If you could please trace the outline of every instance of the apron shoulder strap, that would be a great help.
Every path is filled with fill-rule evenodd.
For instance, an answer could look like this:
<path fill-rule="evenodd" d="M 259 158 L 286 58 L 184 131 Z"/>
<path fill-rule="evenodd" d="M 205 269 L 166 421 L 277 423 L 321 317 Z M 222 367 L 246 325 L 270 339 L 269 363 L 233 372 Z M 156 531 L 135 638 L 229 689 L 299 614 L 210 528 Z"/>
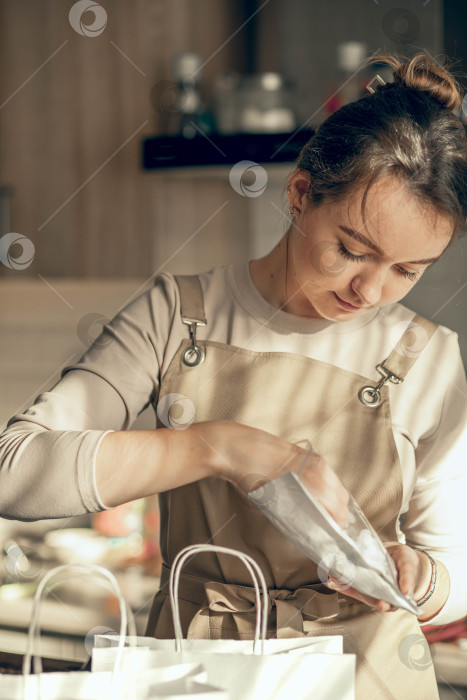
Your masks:
<path fill-rule="evenodd" d="M 383 377 L 376 386 L 368 385 L 362 387 L 358 393 L 359 400 L 366 406 L 372 408 L 378 407 L 382 402 L 381 388 L 389 382 L 397 384 L 401 383 L 417 360 L 438 326 L 433 322 L 417 314 L 411 321 L 389 356 L 381 363 L 376 368 Z"/>
<path fill-rule="evenodd" d="M 196 322 L 200 325 L 206 325 L 207 322 L 205 317 L 204 302 L 201 286 L 198 275 L 179 275 L 174 277 L 179 287 L 181 305 L 180 310 L 181 316 L 184 323 Z"/>
<path fill-rule="evenodd" d="M 182 360 L 188 367 L 194 367 L 202 363 L 205 358 L 205 351 L 202 346 L 197 343 L 197 326 L 203 326 L 207 325 L 204 307 L 204 301 L 200 282 L 198 275 L 191 275 L 187 276 L 174 276 L 178 285 L 180 294 L 180 310 L 182 322 L 188 326 L 191 341 L 191 345 L 185 348 L 182 355 Z"/>
<path fill-rule="evenodd" d="M 411 321 L 400 339 L 386 360 L 382 363 L 382 367 L 391 375 L 402 381 L 415 363 L 437 328 L 437 324 L 417 314 Z"/>

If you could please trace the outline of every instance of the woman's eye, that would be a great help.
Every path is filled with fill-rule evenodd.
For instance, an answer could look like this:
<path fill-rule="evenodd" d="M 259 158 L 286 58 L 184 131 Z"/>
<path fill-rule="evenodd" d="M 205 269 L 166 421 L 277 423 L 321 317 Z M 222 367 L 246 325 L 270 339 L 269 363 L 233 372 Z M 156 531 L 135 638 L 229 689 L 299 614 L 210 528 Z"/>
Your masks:
<path fill-rule="evenodd" d="M 353 253 L 346 248 L 342 242 L 339 242 L 338 251 L 342 256 L 348 260 L 356 262 L 364 262 L 368 258 L 368 254 L 357 255 Z M 416 281 L 420 274 L 420 271 L 410 271 L 402 267 L 396 266 L 396 269 L 400 275 L 411 281 Z"/>
<path fill-rule="evenodd" d="M 396 268 L 398 269 L 399 273 L 405 277 L 407 279 L 411 281 L 415 281 L 418 277 L 420 273 L 421 272 L 417 271 L 412 272 L 405 269 L 401 267 Z"/>
<path fill-rule="evenodd" d="M 367 255 L 356 255 L 352 253 L 344 246 L 342 242 L 339 242 L 338 252 L 345 258 L 348 260 L 358 262 L 363 262 L 367 257 Z"/>

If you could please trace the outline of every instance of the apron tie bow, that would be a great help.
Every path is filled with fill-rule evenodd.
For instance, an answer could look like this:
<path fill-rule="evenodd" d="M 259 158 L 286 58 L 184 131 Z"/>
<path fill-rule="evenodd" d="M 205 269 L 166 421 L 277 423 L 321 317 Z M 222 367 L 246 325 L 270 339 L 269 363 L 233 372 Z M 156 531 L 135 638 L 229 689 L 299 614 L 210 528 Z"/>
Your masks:
<path fill-rule="evenodd" d="M 196 613 L 189 626 L 188 638 L 215 639 L 222 638 L 222 632 L 236 632 L 239 638 L 251 638 L 252 623 L 251 618 L 256 615 L 256 606 L 255 591 L 253 587 L 207 581 L 204 585 L 206 599 L 203 607 Z M 276 629 L 272 634 L 278 638 L 305 637 L 304 621 L 333 616 L 339 612 L 338 596 L 334 593 L 325 594 L 323 584 L 316 584 L 294 590 L 282 589 L 268 589 L 268 615 L 275 607 L 276 613 Z M 226 615 L 232 615 L 233 625 L 230 620 L 225 620 Z"/>

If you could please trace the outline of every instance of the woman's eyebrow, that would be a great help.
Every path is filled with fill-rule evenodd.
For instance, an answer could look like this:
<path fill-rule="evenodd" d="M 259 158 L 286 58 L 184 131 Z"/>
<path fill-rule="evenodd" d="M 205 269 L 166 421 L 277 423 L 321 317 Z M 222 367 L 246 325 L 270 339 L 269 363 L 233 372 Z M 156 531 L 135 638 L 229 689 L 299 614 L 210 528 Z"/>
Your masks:
<path fill-rule="evenodd" d="M 416 261 L 409 261 L 404 264 L 417 265 L 428 265 L 432 264 L 438 260 L 440 256 L 434 258 L 424 259 Z"/>
<path fill-rule="evenodd" d="M 372 241 L 353 229 L 346 226 L 339 225 L 339 228 L 345 233 L 359 242 L 365 245 L 370 248 L 376 252 L 380 255 L 385 256 L 382 250 L 377 246 Z M 440 256 L 432 258 L 413 261 L 408 261 L 404 264 L 419 265 L 428 265 L 432 264 L 438 260 Z"/>
<path fill-rule="evenodd" d="M 364 236 L 358 232 L 346 226 L 339 225 L 339 228 L 345 233 L 359 242 L 363 244 L 372 249 L 380 255 L 384 255 L 380 248 L 369 239 Z"/>

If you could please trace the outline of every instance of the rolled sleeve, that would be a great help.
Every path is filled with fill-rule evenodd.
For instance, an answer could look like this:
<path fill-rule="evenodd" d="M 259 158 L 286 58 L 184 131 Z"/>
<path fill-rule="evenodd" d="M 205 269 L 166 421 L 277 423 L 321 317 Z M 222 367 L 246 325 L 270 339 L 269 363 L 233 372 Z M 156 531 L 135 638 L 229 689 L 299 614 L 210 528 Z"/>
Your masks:
<path fill-rule="evenodd" d="M 73 516 L 105 509 L 97 489 L 95 469 L 97 453 L 102 440 L 111 431 L 129 429 L 140 413 L 157 400 L 160 376 L 160 364 L 164 359 L 174 315 L 175 292 L 169 278 L 160 277 L 153 288 L 136 298 L 105 325 L 101 334 L 76 364 L 68 366 L 63 370 L 60 380 L 48 391 L 38 395 L 32 405 L 22 413 L 12 417 L 0 437 L 0 516 L 24 520 Z"/>

